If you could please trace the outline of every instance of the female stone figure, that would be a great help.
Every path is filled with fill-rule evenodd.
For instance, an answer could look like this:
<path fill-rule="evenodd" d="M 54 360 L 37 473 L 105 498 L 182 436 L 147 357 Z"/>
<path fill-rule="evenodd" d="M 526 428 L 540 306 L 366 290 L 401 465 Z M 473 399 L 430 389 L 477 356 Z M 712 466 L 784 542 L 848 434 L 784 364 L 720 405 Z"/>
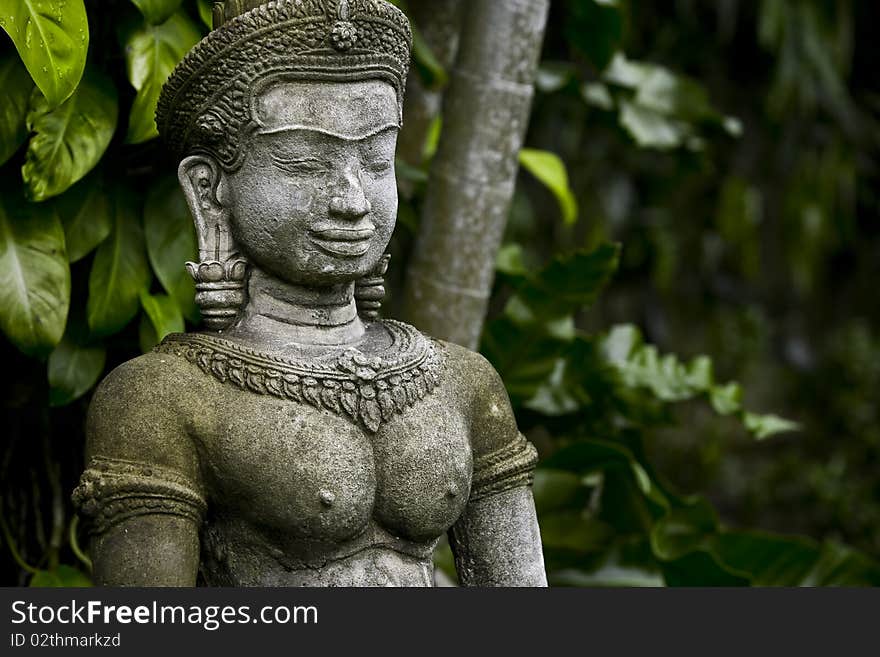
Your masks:
<path fill-rule="evenodd" d="M 189 263 L 208 331 L 168 337 L 152 352 L 116 368 L 100 386 L 89 410 L 87 468 L 73 498 L 90 522 L 95 580 L 102 585 L 353 586 L 432 586 L 432 552 L 439 538 L 448 531 L 463 585 L 545 585 L 540 539 L 530 487 L 536 451 L 518 432 L 502 382 L 486 360 L 462 348 L 427 338 L 408 325 L 375 317 L 388 246 L 398 207 L 394 159 L 411 38 L 406 16 L 384 0 L 230 0 L 215 7 L 215 30 L 185 58 L 164 88 L 157 117 L 160 131 L 181 159 L 179 176 L 197 226 L 201 263 Z"/>

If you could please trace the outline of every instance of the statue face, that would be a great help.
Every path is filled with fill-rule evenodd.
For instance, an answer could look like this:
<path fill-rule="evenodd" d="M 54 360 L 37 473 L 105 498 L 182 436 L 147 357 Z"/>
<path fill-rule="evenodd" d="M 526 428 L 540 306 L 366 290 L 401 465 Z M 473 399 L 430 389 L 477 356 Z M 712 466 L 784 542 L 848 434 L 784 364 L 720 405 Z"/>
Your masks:
<path fill-rule="evenodd" d="M 247 258 L 254 264 L 282 280 L 298 284 L 325 285 L 357 280 L 373 269 L 384 252 L 394 228 L 398 204 L 394 160 L 400 113 L 393 87 L 381 81 L 345 83 L 325 82 L 282 82 L 269 87 L 257 96 L 253 114 L 261 127 L 251 136 L 244 164 L 238 171 L 224 175 L 220 201 L 231 210 L 233 236 Z"/>

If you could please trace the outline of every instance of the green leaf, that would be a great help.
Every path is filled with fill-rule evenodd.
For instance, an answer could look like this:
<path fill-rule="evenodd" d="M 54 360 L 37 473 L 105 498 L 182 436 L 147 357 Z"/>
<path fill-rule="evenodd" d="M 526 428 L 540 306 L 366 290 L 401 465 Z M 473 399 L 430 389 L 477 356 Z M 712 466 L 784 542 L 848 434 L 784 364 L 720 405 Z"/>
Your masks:
<path fill-rule="evenodd" d="M 446 85 L 448 81 L 447 73 L 416 25 L 413 25 L 413 33 L 412 54 L 415 65 L 427 89 L 439 89 Z"/>
<path fill-rule="evenodd" d="M 685 124 L 671 119 L 652 109 L 624 100 L 621 104 L 619 118 L 621 125 L 632 137 L 638 146 L 662 150 L 671 150 L 684 145 L 691 132 Z"/>
<path fill-rule="evenodd" d="M 140 143 L 156 137 L 158 133 L 155 122 L 155 113 L 161 88 L 175 67 L 192 46 L 199 41 L 201 35 L 197 26 L 181 10 L 160 25 L 146 25 L 129 35 L 125 41 L 125 49 L 128 77 L 137 94 L 131 110 L 126 141 L 130 143 Z"/>
<path fill-rule="evenodd" d="M 880 564 L 869 557 L 850 548 L 833 543 L 820 544 L 808 538 L 797 536 L 786 536 L 757 531 L 729 531 L 718 534 L 712 541 L 712 553 L 730 569 L 737 571 L 750 578 L 754 586 L 880 586 Z"/>
<path fill-rule="evenodd" d="M 796 586 L 801 585 L 818 562 L 821 552 L 818 544 L 806 538 L 778 536 L 767 533 L 754 531 L 728 531 L 720 534 L 713 539 L 712 546 L 713 551 L 728 567 L 747 575 L 755 586 Z"/>
<path fill-rule="evenodd" d="M 700 83 L 684 76 L 674 74 L 664 67 L 652 64 L 627 60 L 621 53 L 616 53 L 602 77 L 606 82 L 631 91 L 627 98 L 621 100 L 619 119 L 621 125 L 633 138 L 639 146 L 664 150 L 684 147 L 694 150 L 700 150 L 704 143 L 696 134 L 695 123 L 709 123 L 723 129 L 735 137 L 741 130 L 741 126 L 735 118 L 723 116 L 711 105 L 707 91 Z"/>
<path fill-rule="evenodd" d="M 180 8 L 183 0 L 131 0 L 141 12 L 148 23 L 156 25 L 164 22 Z"/>
<path fill-rule="evenodd" d="M 34 91 L 27 119 L 28 129 L 34 134 L 30 140 L 22 173 L 30 198 L 39 202 L 62 193 L 83 177 L 99 162 L 110 142 L 116 127 L 118 110 L 115 90 L 110 82 L 94 74 L 86 75 L 74 94 L 61 105 L 53 109 L 41 93 Z"/>
<path fill-rule="evenodd" d="M 604 69 L 620 46 L 623 35 L 623 19 L 620 11 L 615 3 L 604 0 L 573 0 L 568 2 L 568 12 L 565 23 L 565 34 L 568 42 L 584 53 L 597 70 Z"/>
<path fill-rule="evenodd" d="M 564 550 L 581 554 L 604 551 L 609 545 L 613 535 L 612 529 L 606 524 L 594 518 L 586 517 L 578 511 L 570 510 L 551 513 L 546 513 L 541 517 L 540 528 L 542 543 L 545 550 Z"/>
<path fill-rule="evenodd" d="M 158 279 L 168 294 L 174 298 L 185 317 L 194 322 L 198 320 L 198 311 L 194 301 L 195 287 L 191 276 L 185 268 L 185 262 L 196 260 L 198 254 L 196 233 L 187 202 L 176 179 L 168 177 L 154 186 L 147 198 L 144 214 L 144 227 L 149 260 Z"/>
<path fill-rule="evenodd" d="M 798 430 L 800 425 L 774 415 L 758 415 L 747 412 L 742 408 L 742 390 L 738 384 L 715 385 L 712 361 L 707 356 L 700 356 L 687 363 L 680 362 L 673 354 L 661 355 L 656 347 L 644 344 L 641 334 L 634 326 L 620 325 L 612 328 L 600 341 L 600 348 L 608 364 L 616 370 L 623 384 L 628 387 L 648 389 L 659 400 L 666 402 L 680 402 L 706 395 L 715 411 L 721 415 L 736 415 L 747 429 L 756 439 L 761 440 L 779 433 Z"/>
<path fill-rule="evenodd" d="M 498 272 L 514 278 L 525 278 L 528 274 L 528 270 L 525 264 L 523 247 L 519 244 L 515 243 L 510 243 L 502 246 L 499 250 L 496 260 L 496 269 Z"/>
<path fill-rule="evenodd" d="M 589 105 L 608 112 L 614 108 L 614 101 L 606 85 L 600 82 L 594 82 L 592 83 L 584 83 L 580 88 L 581 96 L 585 102 Z"/>
<path fill-rule="evenodd" d="M 141 304 L 153 327 L 157 343 L 172 333 L 182 333 L 184 329 L 184 320 L 179 308 L 174 299 L 166 295 L 151 295 L 143 291 L 140 296 Z"/>
<path fill-rule="evenodd" d="M 585 501 L 582 494 L 586 489 L 583 483 L 583 478 L 574 473 L 542 467 L 535 472 L 533 490 L 536 507 L 539 515 L 556 510 L 584 506 Z"/>
<path fill-rule="evenodd" d="M 50 356 L 48 362 L 48 379 L 50 386 L 50 406 L 57 407 L 69 404 L 88 392 L 98 381 L 103 372 L 106 358 L 106 349 L 102 346 L 84 346 L 76 344 L 69 336 L 65 337 Z"/>
<path fill-rule="evenodd" d="M 752 413 L 745 413 L 744 420 L 744 424 L 749 431 L 754 434 L 757 439 L 762 440 L 778 434 L 796 431 L 800 430 L 800 425 L 791 421 L 772 414 L 764 415 L 760 415 Z"/>
<path fill-rule="evenodd" d="M 605 81 L 618 86 L 633 90 L 637 89 L 638 87 L 650 73 L 652 69 L 651 65 L 638 62 L 627 59 L 621 52 L 617 52 L 610 61 L 602 76 Z"/>
<path fill-rule="evenodd" d="M 113 228 L 110 236 L 98 247 L 90 272 L 87 308 L 88 324 L 94 336 L 106 336 L 121 330 L 139 311 L 141 292 L 150 286 L 150 274 L 143 234 L 138 215 L 131 206 L 130 192 L 121 188 L 115 195 L 112 206 L 112 220 Z"/>
<path fill-rule="evenodd" d="M 698 497 L 680 506 L 671 507 L 666 514 L 656 522 L 651 532 L 651 543 L 654 554 L 661 560 L 670 561 L 678 559 L 685 555 L 705 547 L 709 541 L 719 528 L 719 523 L 716 512 L 704 498 Z"/>
<path fill-rule="evenodd" d="M 547 416 L 560 416 L 575 413 L 580 410 L 586 401 L 577 397 L 575 389 L 569 385 L 568 360 L 560 357 L 556 362 L 553 370 L 545 381 L 538 386 L 532 397 L 523 404 L 526 408 L 534 410 Z"/>
<path fill-rule="evenodd" d="M 634 326 L 622 325 L 612 328 L 601 342 L 601 347 L 609 363 L 616 367 L 625 385 L 633 388 L 642 387 L 650 389 L 655 396 L 662 401 L 673 402 L 685 401 L 710 391 L 713 385 L 712 362 L 706 357 L 697 357 L 688 364 L 682 363 L 673 355 L 660 355 L 656 347 L 644 344 L 640 332 Z"/>
<path fill-rule="evenodd" d="M 37 588 L 45 588 L 49 587 L 58 588 L 76 588 L 91 587 L 92 583 L 88 576 L 77 569 L 66 565 L 59 565 L 56 570 L 51 571 L 41 570 L 37 571 L 31 579 L 29 586 Z"/>
<path fill-rule="evenodd" d="M 598 588 L 621 587 L 631 588 L 638 587 L 661 587 L 666 584 L 662 576 L 644 567 L 632 566 L 622 566 L 610 561 L 590 573 L 575 569 L 564 569 L 553 571 L 548 571 L 549 584 L 554 587 L 563 586 L 587 588 Z"/>
<path fill-rule="evenodd" d="M 48 100 L 50 107 L 58 106 L 74 92 L 84 71 L 89 41 L 89 27 L 83 0 L 5 0 L 0 7 L 0 25 L 10 36 L 31 77 Z"/>
<path fill-rule="evenodd" d="M 0 58 L 0 89 L 3 89 L 4 100 L 0 105 L 0 166 L 4 163 L 14 154 L 27 138 L 26 116 L 29 101 L 34 85 L 26 70 L 21 64 L 19 58 L 12 54 Z"/>
<path fill-rule="evenodd" d="M 742 409 L 742 389 L 740 385 L 736 383 L 732 383 L 722 386 L 712 386 L 710 393 L 710 399 L 713 409 L 720 415 L 731 415 L 738 412 Z"/>
<path fill-rule="evenodd" d="M 71 280 L 62 225 L 54 211 L 48 207 L 29 204 L 14 191 L 6 190 L 0 197 L 0 328 L 21 351 L 31 355 L 42 356 L 47 354 L 61 341 L 69 308 Z"/>
<path fill-rule="evenodd" d="M 631 451 L 623 445 L 611 441 L 599 440 L 583 440 L 561 449 L 541 463 L 541 467 L 584 474 L 615 469 L 625 472 L 637 486 L 642 495 L 659 508 L 668 508 L 670 503 L 663 491 L 653 481 Z"/>
<path fill-rule="evenodd" d="M 571 80 L 576 78 L 577 71 L 573 65 L 568 62 L 544 61 L 540 65 L 536 74 L 535 85 L 542 93 L 551 93 L 556 92 L 566 87 Z"/>
<path fill-rule="evenodd" d="M 714 555 L 707 551 L 696 551 L 670 562 L 663 563 L 662 569 L 667 586 L 706 587 L 737 587 L 748 586 L 750 582 L 747 578 L 725 567 Z"/>
<path fill-rule="evenodd" d="M 209 30 L 213 28 L 213 16 L 212 3 L 208 0 L 197 0 L 197 7 L 199 16 L 203 23 Z"/>
<path fill-rule="evenodd" d="M 578 213 L 578 205 L 574 194 L 570 187 L 568 175 L 564 162 L 555 154 L 545 151 L 524 148 L 520 151 L 519 158 L 520 164 L 550 190 L 555 195 L 561 211 L 564 223 L 571 225 L 577 221 Z"/>
<path fill-rule="evenodd" d="M 652 66 L 645 69 L 646 74 L 638 86 L 635 99 L 636 103 L 641 106 L 667 116 L 679 118 L 688 121 L 721 121 L 721 117 L 710 104 L 707 91 L 698 82 L 679 75 L 675 75 L 663 67 Z"/>
<path fill-rule="evenodd" d="M 803 584 L 810 586 L 880 586 L 880 563 L 848 547 L 832 542 L 823 545 L 820 557 L 812 571 L 806 577 Z"/>
<path fill-rule="evenodd" d="M 614 244 L 604 244 L 593 251 L 580 250 L 568 255 L 557 257 L 544 269 L 534 276 L 517 291 L 517 296 L 532 312 L 535 318 L 540 318 L 545 320 L 569 315 L 593 304 L 600 292 L 617 269 L 619 259 L 620 247 Z"/>
<path fill-rule="evenodd" d="M 112 231 L 112 221 L 110 211 L 110 202 L 102 185 L 97 177 L 90 176 L 79 183 L 58 199 L 56 206 L 63 222 L 69 261 L 74 264 L 93 251 Z"/>
<path fill-rule="evenodd" d="M 148 316 L 144 312 L 141 316 L 139 324 L 139 343 L 142 353 L 148 353 L 160 342 L 152 323 Z"/>
<path fill-rule="evenodd" d="M 485 330 L 481 346 L 481 352 L 492 364 L 503 380 L 511 399 L 522 402 L 533 397 L 537 389 L 553 371 L 559 358 L 565 353 L 566 343 L 531 326 L 524 326 L 507 317 L 503 317 L 490 323 Z"/>

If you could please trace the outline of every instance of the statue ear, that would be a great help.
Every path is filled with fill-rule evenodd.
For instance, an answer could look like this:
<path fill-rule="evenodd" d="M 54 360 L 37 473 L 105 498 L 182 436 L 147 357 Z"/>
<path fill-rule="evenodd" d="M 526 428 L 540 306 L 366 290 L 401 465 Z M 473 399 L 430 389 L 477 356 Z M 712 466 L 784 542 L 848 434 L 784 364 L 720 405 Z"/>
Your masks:
<path fill-rule="evenodd" d="M 213 261 L 223 263 L 237 255 L 237 250 L 233 242 L 230 231 L 231 211 L 221 202 L 222 188 L 226 183 L 224 173 L 216 161 L 208 156 L 191 156 L 182 161 L 178 170 L 179 180 L 193 217 L 197 234 L 201 262 Z"/>
<path fill-rule="evenodd" d="M 200 308 L 205 327 L 211 330 L 221 331 L 229 327 L 235 321 L 246 301 L 245 287 L 247 272 L 247 263 L 239 254 L 230 230 L 231 211 L 223 200 L 228 183 L 226 175 L 214 159 L 206 156 L 192 156 L 181 162 L 178 172 L 180 182 L 193 216 L 197 234 L 200 262 L 188 262 L 186 265 L 196 284 L 196 302 Z"/>

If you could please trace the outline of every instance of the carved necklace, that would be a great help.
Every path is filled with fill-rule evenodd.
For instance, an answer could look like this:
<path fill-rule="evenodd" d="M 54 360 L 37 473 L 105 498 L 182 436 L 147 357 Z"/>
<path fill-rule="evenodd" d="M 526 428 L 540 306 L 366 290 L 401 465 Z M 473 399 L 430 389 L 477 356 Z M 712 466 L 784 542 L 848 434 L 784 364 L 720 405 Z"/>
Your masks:
<path fill-rule="evenodd" d="M 373 433 L 394 416 L 413 406 L 433 391 L 440 383 L 445 357 L 443 347 L 411 326 L 392 320 L 382 320 L 392 339 L 392 345 L 377 356 L 352 349 L 312 358 L 282 358 L 260 352 L 210 334 L 173 334 L 165 338 L 154 351 L 180 356 L 195 364 L 205 373 L 224 383 L 261 395 L 268 395 L 310 405 L 350 419 Z"/>

